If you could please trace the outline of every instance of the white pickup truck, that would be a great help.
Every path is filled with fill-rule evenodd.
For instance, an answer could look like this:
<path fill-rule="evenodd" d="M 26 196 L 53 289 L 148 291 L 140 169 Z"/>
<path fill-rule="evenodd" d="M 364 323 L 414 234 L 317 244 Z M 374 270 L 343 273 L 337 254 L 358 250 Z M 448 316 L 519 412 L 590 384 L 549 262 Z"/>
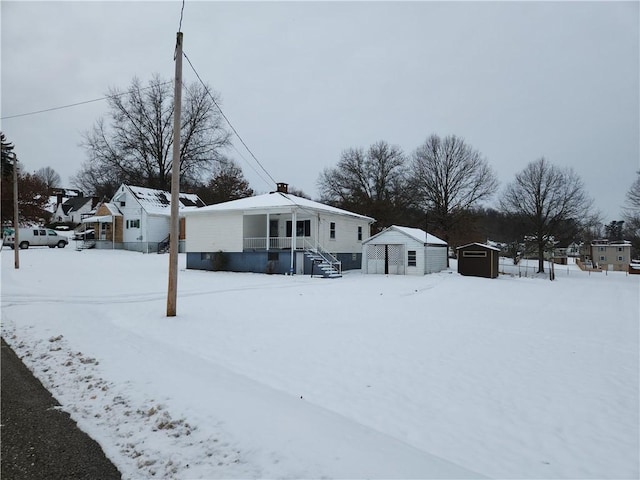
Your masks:
<path fill-rule="evenodd" d="M 53 230 L 40 227 L 34 227 L 30 228 L 20 228 L 18 241 L 19 243 L 19 248 L 26 249 L 32 246 L 47 246 L 51 248 L 63 248 L 68 244 L 68 240 L 66 237 L 59 235 Z M 15 234 L 12 232 L 5 236 L 3 243 L 13 249 L 15 248 Z"/>

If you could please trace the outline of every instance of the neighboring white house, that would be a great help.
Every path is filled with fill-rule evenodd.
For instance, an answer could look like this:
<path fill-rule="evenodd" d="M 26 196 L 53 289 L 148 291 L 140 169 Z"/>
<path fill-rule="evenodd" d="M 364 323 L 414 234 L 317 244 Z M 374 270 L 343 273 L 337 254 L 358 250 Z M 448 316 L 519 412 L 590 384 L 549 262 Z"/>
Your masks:
<path fill-rule="evenodd" d="M 420 229 L 393 225 L 387 228 L 363 242 L 362 272 L 372 274 L 401 274 L 422 275 L 441 271 L 447 268 L 447 243 L 440 239 Z"/>
<path fill-rule="evenodd" d="M 278 191 L 209 206 L 185 213 L 186 221 L 186 238 L 187 268 L 193 269 L 275 273 L 288 273 L 305 274 L 327 272 L 322 276 L 338 276 L 342 270 L 361 268 L 362 242 L 370 236 L 370 228 L 375 219 L 369 217 L 326 205 L 287 193 L 287 184 L 278 184 Z"/>
<path fill-rule="evenodd" d="M 110 202 L 103 204 L 92 216 L 82 219 L 88 228 L 93 228 L 95 232 L 96 246 L 100 248 L 117 248 L 145 252 L 156 252 L 164 246 L 168 240 L 170 225 L 170 211 L 171 193 L 164 191 L 122 184 L 115 193 Z M 198 209 L 206 204 L 195 194 L 179 193 L 179 215 L 181 219 L 181 230 L 180 239 L 184 240 L 183 216 L 186 211 Z"/>
<path fill-rule="evenodd" d="M 98 199 L 95 197 L 76 196 L 68 199 L 62 203 L 58 203 L 56 208 L 52 215 L 52 223 L 71 223 L 80 224 L 83 216 L 89 213 L 96 206 Z"/>

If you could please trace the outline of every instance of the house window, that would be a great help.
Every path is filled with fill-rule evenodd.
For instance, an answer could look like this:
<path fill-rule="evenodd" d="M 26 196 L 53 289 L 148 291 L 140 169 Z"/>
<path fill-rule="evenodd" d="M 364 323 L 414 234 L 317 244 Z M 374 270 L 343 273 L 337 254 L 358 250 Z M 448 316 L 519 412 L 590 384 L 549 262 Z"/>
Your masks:
<path fill-rule="evenodd" d="M 140 228 L 140 220 L 138 219 L 134 219 L 136 220 L 127 220 L 126 225 L 126 227 L 127 229 L 132 228 Z"/>
<path fill-rule="evenodd" d="M 623 247 L 618 247 L 617 251 L 620 252 L 624 251 L 623 250 Z"/>
<path fill-rule="evenodd" d="M 335 222 L 330 222 L 330 239 L 335 239 L 336 237 L 336 226 Z"/>
<path fill-rule="evenodd" d="M 357 237 L 358 241 L 362 241 L 362 226 L 358 226 L 357 235 Z"/>
<path fill-rule="evenodd" d="M 474 258 L 480 258 L 487 257 L 487 252 L 485 251 L 463 251 L 463 257 Z"/>
<path fill-rule="evenodd" d="M 310 220 L 296 221 L 296 237 L 311 237 L 311 225 Z M 292 222 L 287 220 L 286 227 L 286 236 L 291 238 L 292 234 Z"/>
<path fill-rule="evenodd" d="M 410 267 L 414 267 L 417 265 L 416 256 L 416 251 L 414 250 L 409 250 L 408 253 L 408 266 Z"/>
<path fill-rule="evenodd" d="M 599 248 L 598 246 L 598 250 L 599 252 L 603 252 L 605 251 L 605 247 L 600 246 Z"/>
<path fill-rule="evenodd" d="M 618 261 L 622 262 L 623 260 L 624 262 L 624 257 L 622 256 L 618 256 Z"/>
<path fill-rule="evenodd" d="M 599 261 L 606 261 L 606 256 L 600 256 L 599 259 Z"/>

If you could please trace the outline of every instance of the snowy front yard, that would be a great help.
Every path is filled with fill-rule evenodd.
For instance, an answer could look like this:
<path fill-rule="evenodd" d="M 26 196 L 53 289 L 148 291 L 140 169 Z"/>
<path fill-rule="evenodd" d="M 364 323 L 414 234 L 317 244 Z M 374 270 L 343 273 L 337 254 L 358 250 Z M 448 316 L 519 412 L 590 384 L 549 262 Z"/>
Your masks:
<path fill-rule="evenodd" d="M 637 478 L 639 474 L 639 277 L 616 273 L 588 275 L 571 267 L 554 281 L 506 276 L 493 280 L 463 277 L 451 271 L 422 277 L 365 276 L 353 271 L 338 279 L 187 271 L 181 254 L 177 318 L 165 318 L 168 255 L 112 251 L 34 248 L 21 252 L 21 268 L 15 271 L 12 250 L 2 250 L 2 335 L 84 430 L 97 440 L 126 478 L 463 478 L 482 476 L 497 478 Z"/>

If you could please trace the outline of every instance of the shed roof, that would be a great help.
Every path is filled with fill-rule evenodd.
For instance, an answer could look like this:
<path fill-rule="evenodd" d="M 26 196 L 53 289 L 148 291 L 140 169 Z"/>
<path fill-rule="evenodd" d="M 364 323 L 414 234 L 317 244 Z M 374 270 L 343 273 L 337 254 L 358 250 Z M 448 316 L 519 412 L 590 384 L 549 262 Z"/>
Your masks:
<path fill-rule="evenodd" d="M 311 210 L 315 212 L 323 212 L 360 218 L 369 222 L 375 221 L 373 218 L 313 201 L 305 198 L 282 192 L 274 192 L 266 194 L 229 201 L 204 207 L 185 213 L 190 215 L 210 213 L 211 212 L 229 212 L 233 211 L 252 212 L 258 213 L 274 209 L 284 209 L 291 210 L 297 208 L 304 210 Z"/>
<path fill-rule="evenodd" d="M 498 251 L 501 249 L 484 244 L 473 242 L 475 243 L 472 243 L 457 247 L 456 250 L 464 248 L 471 246 L 476 246 L 491 250 Z"/>
<path fill-rule="evenodd" d="M 428 233 L 421 229 L 415 228 L 392 225 L 375 235 L 367 239 L 362 243 L 368 243 L 389 231 L 397 231 L 423 244 L 434 245 L 441 245 L 446 246 L 447 244 L 445 241 L 433 235 Z"/>

